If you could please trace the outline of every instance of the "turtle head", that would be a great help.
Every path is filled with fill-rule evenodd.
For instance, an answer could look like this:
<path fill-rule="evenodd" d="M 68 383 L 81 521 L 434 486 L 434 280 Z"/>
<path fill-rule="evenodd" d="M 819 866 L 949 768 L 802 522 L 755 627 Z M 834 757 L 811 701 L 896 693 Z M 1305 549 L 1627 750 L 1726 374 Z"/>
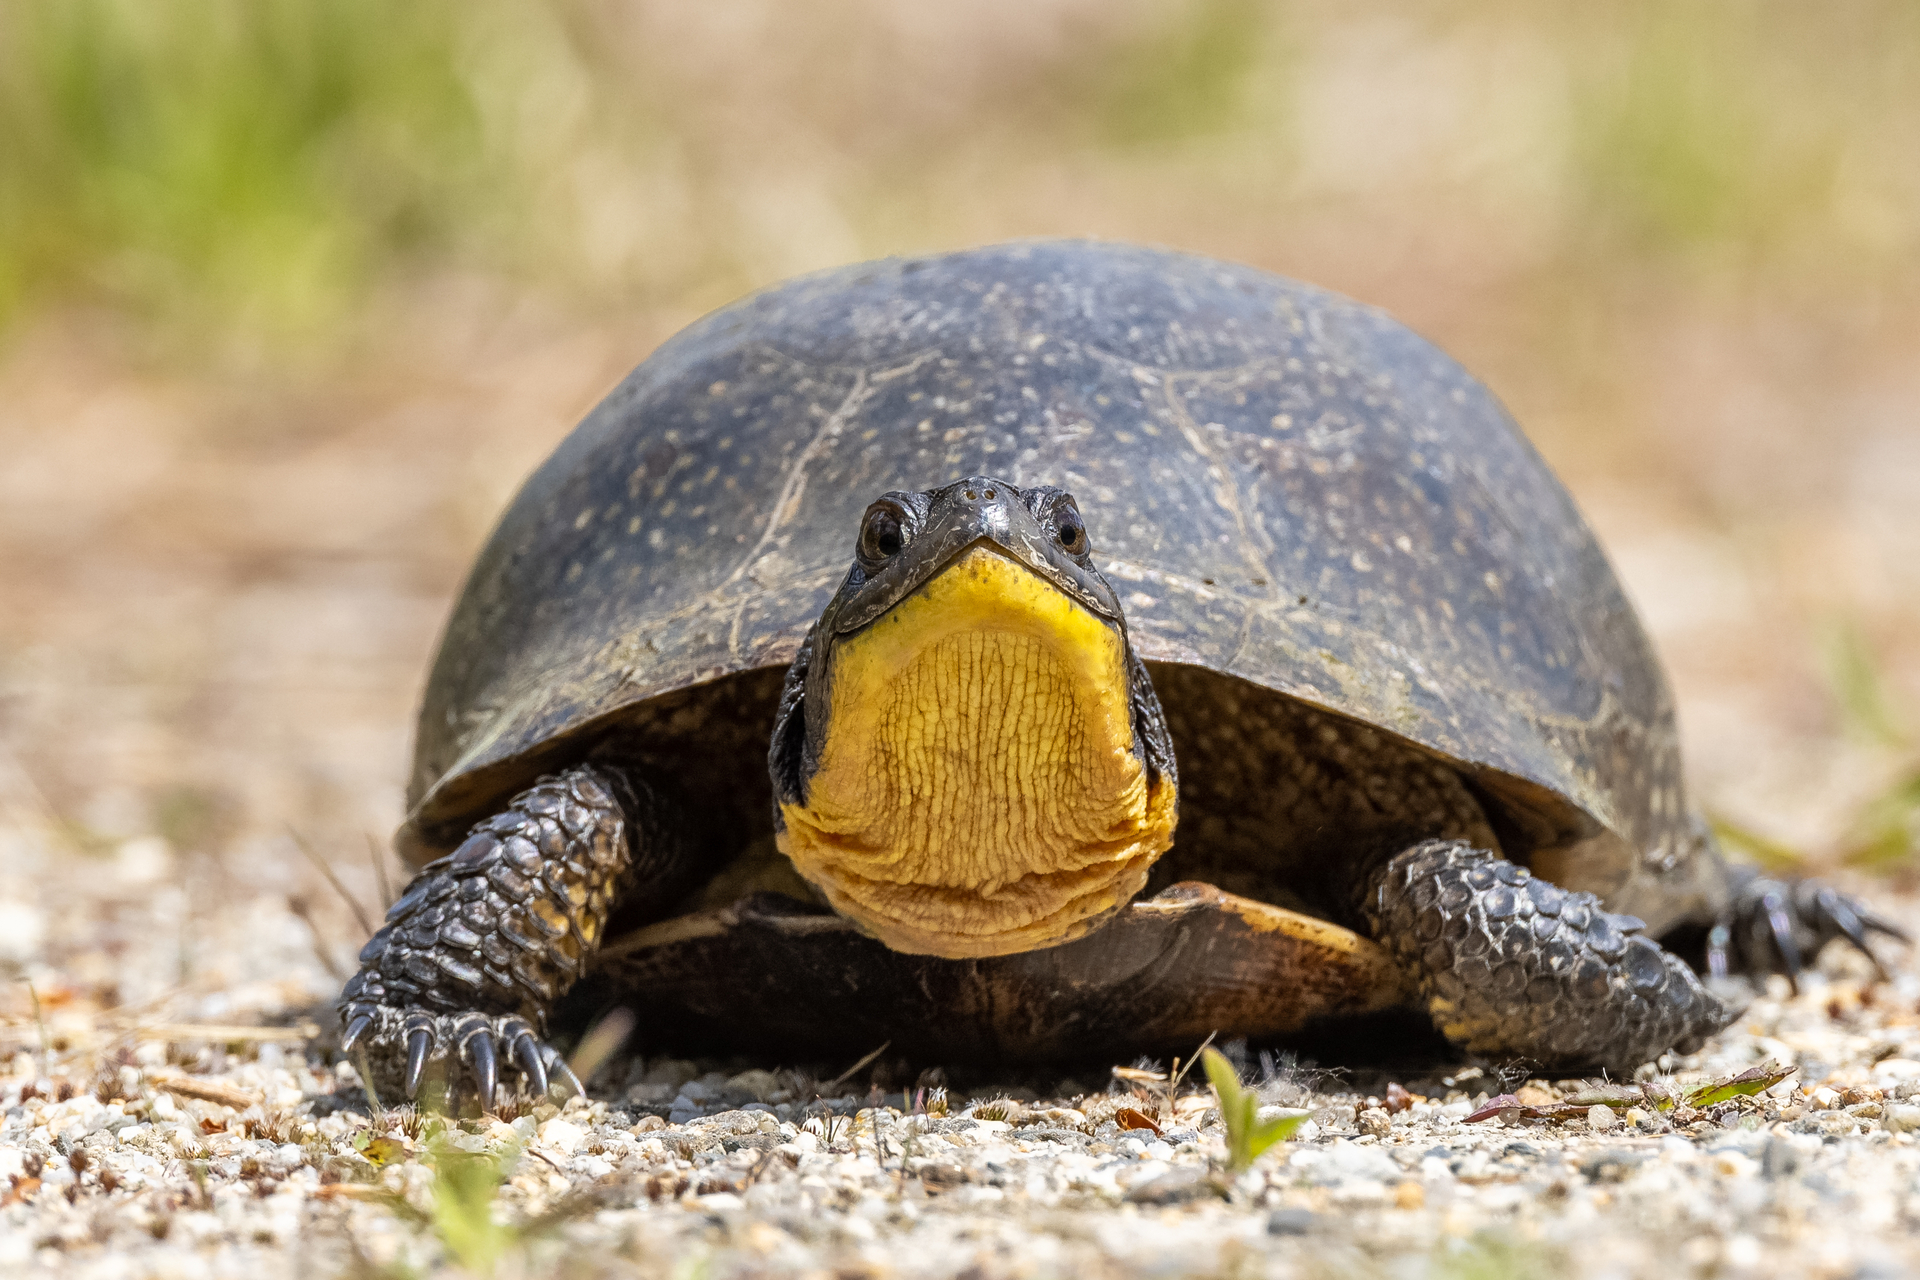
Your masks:
<path fill-rule="evenodd" d="M 1021 489 L 1003 480 L 974 476 L 932 491 L 884 493 L 863 514 L 848 576 L 814 626 L 787 679 L 770 753 L 780 847 L 838 911 L 896 950 L 952 957 L 995 956 L 1063 943 L 1102 923 L 1143 888 L 1151 864 L 1170 846 L 1177 812 L 1173 759 L 1157 698 L 1129 640 L 1118 597 L 1093 565 L 1089 532 L 1072 495 L 1049 486 Z"/>

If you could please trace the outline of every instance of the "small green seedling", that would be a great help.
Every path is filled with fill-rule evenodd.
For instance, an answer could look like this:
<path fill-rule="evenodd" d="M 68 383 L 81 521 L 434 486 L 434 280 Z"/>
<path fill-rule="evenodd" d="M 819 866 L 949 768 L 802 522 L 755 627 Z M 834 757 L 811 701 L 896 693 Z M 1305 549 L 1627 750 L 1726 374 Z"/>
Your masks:
<path fill-rule="evenodd" d="M 503 1259 L 548 1226 L 573 1210 L 568 1205 L 533 1223 L 519 1224 L 495 1221 L 494 1208 L 499 1189 L 520 1153 L 514 1144 L 498 1155 L 475 1153 L 456 1144 L 446 1129 L 436 1129 L 427 1140 L 424 1153 L 434 1172 L 431 1209 L 423 1213 L 397 1191 L 370 1188 L 371 1198 L 412 1224 L 431 1229 L 457 1267 L 473 1277 L 491 1277 Z M 354 1144 L 378 1165 L 387 1161 L 374 1158 L 378 1143 L 392 1143 L 392 1159 L 406 1158 L 403 1145 L 388 1137 L 371 1137 Z"/>
<path fill-rule="evenodd" d="M 491 1276 L 502 1257 L 523 1242 L 523 1229 L 494 1220 L 493 1203 L 511 1160 L 511 1152 L 504 1159 L 468 1152 L 454 1146 L 442 1137 L 431 1146 L 435 1175 L 430 1225 L 459 1266 L 476 1277 Z"/>
<path fill-rule="evenodd" d="M 1233 1066 L 1219 1051 L 1206 1047 L 1200 1057 L 1217 1099 L 1228 1140 L 1228 1167 L 1231 1172 L 1241 1173 L 1269 1148 L 1291 1136 L 1307 1118 L 1305 1112 L 1275 1117 L 1263 1121 L 1258 1118 L 1259 1102 L 1257 1094 L 1242 1085 Z"/>

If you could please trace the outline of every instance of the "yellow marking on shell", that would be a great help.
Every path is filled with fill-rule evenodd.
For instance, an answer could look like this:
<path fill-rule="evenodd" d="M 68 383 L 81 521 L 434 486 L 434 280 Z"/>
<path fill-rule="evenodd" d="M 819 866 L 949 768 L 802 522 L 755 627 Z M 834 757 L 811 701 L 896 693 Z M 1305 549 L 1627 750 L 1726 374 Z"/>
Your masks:
<path fill-rule="evenodd" d="M 976 547 L 862 632 L 839 643 L 832 659 L 830 724 L 805 805 L 784 805 L 781 849 L 836 909 L 896 950 L 955 958 L 999 955 L 1055 945 L 1083 935 L 1141 891 L 1153 861 L 1170 846 L 1176 818 L 1174 788 L 1150 780 L 1133 747 L 1126 653 L 1118 632 L 1030 570 L 984 547 Z"/>

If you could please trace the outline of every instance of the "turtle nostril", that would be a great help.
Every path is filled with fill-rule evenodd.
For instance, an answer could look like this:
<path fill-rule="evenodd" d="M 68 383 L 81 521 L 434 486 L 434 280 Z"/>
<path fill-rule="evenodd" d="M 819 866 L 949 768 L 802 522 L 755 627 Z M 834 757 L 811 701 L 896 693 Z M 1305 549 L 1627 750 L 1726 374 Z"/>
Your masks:
<path fill-rule="evenodd" d="M 985 490 L 985 498 L 990 501 L 996 499 L 996 492 L 992 489 Z"/>
<path fill-rule="evenodd" d="M 967 490 L 965 494 L 966 499 L 970 501 L 977 500 L 978 495 L 972 490 Z"/>

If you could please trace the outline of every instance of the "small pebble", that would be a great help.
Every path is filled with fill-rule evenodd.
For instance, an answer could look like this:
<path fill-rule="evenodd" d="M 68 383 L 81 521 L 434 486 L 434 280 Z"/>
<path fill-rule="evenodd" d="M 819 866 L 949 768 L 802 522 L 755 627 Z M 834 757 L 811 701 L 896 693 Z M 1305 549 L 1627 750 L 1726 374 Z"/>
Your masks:
<path fill-rule="evenodd" d="M 1391 1117 L 1383 1108 L 1373 1107 L 1360 1112 L 1357 1118 L 1357 1123 L 1361 1133 L 1381 1139 L 1387 1138 L 1391 1130 Z"/>
<path fill-rule="evenodd" d="M 1304 1236 L 1316 1226 L 1316 1215 L 1309 1210 L 1301 1208 L 1283 1208 L 1274 1210 L 1268 1217 L 1266 1229 L 1269 1234 L 1279 1236 Z"/>
<path fill-rule="evenodd" d="M 1219 1195 L 1220 1189 L 1206 1168 L 1189 1166 L 1176 1168 L 1131 1188 L 1125 1198 L 1128 1203 L 1158 1205 L 1178 1204 Z"/>
<path fill-rule="evenodd" d="M 577 1126 L 563 1119 L 552 1119 L 541 1125 L 538 1130 L 538 1139 L 543 1145 L 551 1147 L 570 1155 L 579 1149 L 585 1139 L 585 1132 Z"/>
<path fill-rule="evenodd" d="M 1615 1127 L 1616 1117 L 1612 1108 L 1605 1105 L 1596 1104 L 1587 1111 L 1587 1123 L 1589 1128 L 1596 1132 L 1605 1132 Z"/>
<path fill-rule="evenodd" d="M 1726 1177 L 1742 1178 L 1750 1176 L 1757 1172 L 1760 1167 L 1759 1163 L 1737 1150 L 1721 1150 L 1712 1153 L 1712 1167 L 1715 1172 Z"/>

